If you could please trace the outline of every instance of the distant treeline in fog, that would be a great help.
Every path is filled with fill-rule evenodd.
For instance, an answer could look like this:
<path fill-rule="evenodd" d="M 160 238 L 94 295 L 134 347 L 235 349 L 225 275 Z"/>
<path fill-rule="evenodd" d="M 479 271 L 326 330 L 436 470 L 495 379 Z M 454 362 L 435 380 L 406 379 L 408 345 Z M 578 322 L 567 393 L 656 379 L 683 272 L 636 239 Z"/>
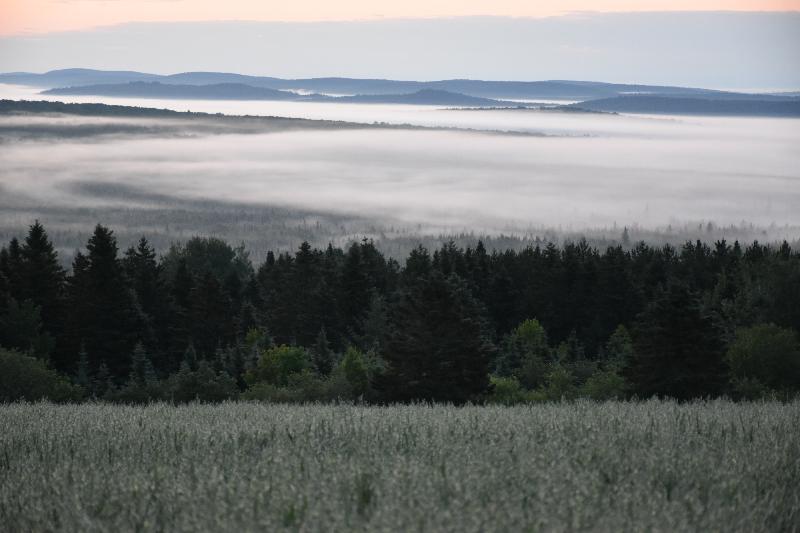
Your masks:
<path fill-rule="evenodd" d="M 421 245 L 433 250 L 451 241 L 464 248 L 476 246 L 480 240 L 488 250 L 518 250 L 551 242 L 558 245 L 585 240 L 590 246 L 602 248 L 619 245 L 628 250 L 640 240 L 652 245 L 679 246 L 688 241 L 711 243 L 720 240 L 747 242 L 778 243 L 786 239 L 793 248 L 799 247 L 800 226 L 760 226 L 744 222 L 737 225 L 720 225 L 710 221 L 684 222 L 653 228 L 636 224 L 589 228 L 508 225 L 492 233 L 472 229 L 432 228 L 425 224 L 414 224 L 355 213 L 339 213 L 305 209 L 294 206 L 264 206 L 205 200 L 183 199 L 146 192 L 126 185 L 89 182 L 76 184 L 72 189 L 86 197 L 85 205 L 43 205 L 33 198 L 4 194 L 0 184 L 0 242 L 23 238 L 29 220 L 37 218 L 45 222 L 57 248 L 62 266 L 69 269 L 77 251 L 84 246 L 98 220 L 104 220 L 113 228 L 121 247 L 133 246 L 144 233 L 157 253 L 164 253 L 171 247 L 197 237 L 213 237 L 244 246 L 255 260 L 263 261 L 268 251 L 292 251 L 306 241 L 317 247 L 325 247 L 329 243 L 345 248 L 363 238 L 369 238 L 381 253 L 402 262 L 412 250 Z M 95 205 L 99 200 L 113 205 Z"/>
<path fill-rule="evenodd" d="M 724 395 L 748 398 L 795 395 L 800 383 L 800 254 L 787 243 L 777 245 L 688 242 L 679 247 L 634 244 L 597 249 L 584 242 L 530 246 L 520 250 L 488 251 L 482 242 L 464 249 L 450 242 L 433 251 L 417 246 L 401 263 L 382 254 L 369 239 L 340 247 L 315 248 L 304 242 L 295 252 L 271 253 L 254 265 L 245 249 L 214 238 L 193 238 L 158 257 L 146 238 L 122 252 L 113 231 L 99 224 L 66 272 L 44 227 L 36 221 L 23 240 L 12 239 L 0 252 L 0 400 L 101 398 L 126 401 L 245 398 L 284 401 L 351 399 L 380 402 L 429 400 L 446 402 L 493 401 L 508 403 L 587 396 L 593 399 L 662 396 L 684 399 Z"/>

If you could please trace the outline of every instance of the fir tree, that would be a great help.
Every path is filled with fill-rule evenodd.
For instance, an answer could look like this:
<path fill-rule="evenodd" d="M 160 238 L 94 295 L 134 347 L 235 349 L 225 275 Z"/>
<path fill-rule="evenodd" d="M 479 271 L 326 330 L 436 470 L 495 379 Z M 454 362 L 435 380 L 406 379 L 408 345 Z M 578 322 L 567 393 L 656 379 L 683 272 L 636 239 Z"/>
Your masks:
<path fill-rule="evenodd" d="M 684 284 L 672 281 L 638 318 L 634 331 L 634 353 L 632 361 L 625 371 L 635 393 L 643 397 L 664 396 L 683 400 L 720 394 L 724 383 L 725 371 L 722 356 L 723 348 L 719 335 L 710 317 L 703 313 L 696 295 Z"/>
<path fill-rule="evenodd" d="M 363 350 L 367 351 L 374 350 L 379 351 L 386 334 L 387 326 L 387 311 L 385 299 L 379 292 L 373 291 L 368 309 L 363 322 L 363 334 L 360 339 L 360 345 Z"/>
<path fill-rule="evenodd" d="M 129 367 L 128 356 L 138 339 L 143 321 L 134 304 L 134 298 L 123 271 L 121 262 L 117 256 L 118 248 L 113 232 L 98 224 L 87 245 L 88 255 L 77 254 L 73 266 L 73 277 L 70 287 L 69 307 L 70 351 L 71 357 L 76 358 L 82 342 L 93 360 L 93 367 L 105 361 L 113 377 L 120 378 L 126 375 Z M 76 360 L 62 361 L 66 368 L 75 368 Z"/>
<path fill-rule="evenodd" d="M 192 291 L 189 319 L 191 337 L 199 353 L 210 357 L 219 345 L 225 345 L 234 340 L 235 332 L 230 299 L 217 279 L 212 273 L 206 272 L 199 279 Z"/>
<path fill-rule="evenodd" d="M 60 318 L 60 308 L 65 272 L 59 263 L 57 254 L 45 231 L 44 227 L 37 220 L 29 229 L 28 235 L 20 249 L 20 264 L 21 272 L 20 276 L 22 299 L 31 301 L 40 308 L 43 322 L 49 327 L 45 328 L 52 331 Z"/>
<path fill-rule="evenodd" d="M 477 399 L 489 389 L 489 361 L 494 349 L 488 341 L 480 307 L 471 295 L 463 280 L 455 276 L 445 277 L 434 270 L 429 277 L 420 279 L 397 296 L 389 310 L 389 331 L 383 352 L 387 365 L 387 371 L 378 383 L 388 401 L 422 400 L 461 403 Z"/>
<path fill-rule="evenodd" d="M 142 343 L 137 343 L 134 349 L 131 357 L 130 372 L 128 382 L 142 388 L 147 385 L 155 383 L 157 379 L 156 373 L 151 361 Z"/>
<path fill-rule="evenodd" d="M 22 257 L 21 247 L 17 238 L 12 238 L 7 248 L 4 247 L 0 253 L 0 270 L 4 275 L 8 288 L 9 296 L 14 298 L 18 301 L 22 301 L 24 298 L 23 286 Z"/>
<path fill-rule="evenodd" d="M 334 365 L 334 354 L 330 347 L 324 326 L 320 330 L 317 337 L 316 342 L 312 351 L 312 363 L 317 372 L 321 375 L 326 376 L 330 374 Z"/>
<path fill-rule="evenodd" d="M 197 353 L 194 347 L 194 343 L 190 343 L 185 350 L 181 366 L 186 368 L 190 371 L 195 371 L 198 367 L 198 360 Z"/>
<path fill-rule="evenodd" d="M 75 380 L 76 384 L 80 385 L 86 392 L 91 392 L 92 388 L 92 381 L 88 356 L 84 347 L 82 344 L 79 354 L 77 370 Z"/>

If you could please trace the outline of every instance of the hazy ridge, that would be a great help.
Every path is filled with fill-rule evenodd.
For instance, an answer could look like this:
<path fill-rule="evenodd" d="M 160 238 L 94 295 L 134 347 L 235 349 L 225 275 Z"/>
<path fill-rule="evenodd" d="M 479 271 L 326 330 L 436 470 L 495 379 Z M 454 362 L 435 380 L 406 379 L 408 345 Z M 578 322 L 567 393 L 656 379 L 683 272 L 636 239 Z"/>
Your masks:
<path fill-rule="evenodd" d="M 476 107 L 531 107 L 560 109 L 559 101 L 567 102 L 565 109 L 642 114 L 681 114 L 717 116 L 800 116 L 800 98 L 792 93 L 776 94 L 755 94 L 720 91 L 700 88 L 554 80 L 529 82 L 468 80 L 413 81 L 337 78 L 286 79 L 211 72 L 191 72 L 169 75 L 159 75 L 127 71 L 100 71 L 85 69 L 65 69 L 41 74 L 21 73 L 0 74 L 0 82 L 42 87 L 46 95 L 95 96 L 211 100 L 245 100 L 430 105 Z"/>

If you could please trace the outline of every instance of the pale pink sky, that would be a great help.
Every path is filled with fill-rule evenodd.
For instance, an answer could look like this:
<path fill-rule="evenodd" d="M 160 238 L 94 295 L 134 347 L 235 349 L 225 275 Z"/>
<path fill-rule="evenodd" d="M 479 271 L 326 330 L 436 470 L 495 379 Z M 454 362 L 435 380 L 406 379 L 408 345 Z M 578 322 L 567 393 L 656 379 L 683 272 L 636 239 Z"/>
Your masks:
<path fill-rule="evenodd" d="M 578 11 L 710 11 L 725 10 L 748 11 L 800 11 L 800 0 L 570 0 L 548 1 L 524 0 L 273 0 L 0 0 L 0 35 L 6 35 L 73 30 L 137 21 L 194 21 L 217 20 L 304 21 L 345 20 L 387 18 L 421 18 L 483 15 L 525 17 L 546 17 Z"/>

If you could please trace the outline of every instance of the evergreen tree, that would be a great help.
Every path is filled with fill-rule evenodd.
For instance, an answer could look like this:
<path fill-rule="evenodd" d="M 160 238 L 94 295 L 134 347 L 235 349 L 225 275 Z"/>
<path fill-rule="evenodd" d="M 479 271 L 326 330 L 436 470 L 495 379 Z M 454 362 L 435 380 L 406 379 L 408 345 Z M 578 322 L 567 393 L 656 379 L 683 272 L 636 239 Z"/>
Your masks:
<path fill-rule="evenodd" d="M 15 298 L 8 298 L 4 306 L 0 303 L 0 346 L 8 348 L 14 348 L 40 359 L 48 359 L 54 347 L 54 339 L 49 333 L 43 330 L 40 308 L 30 300 L 26 300 L 20 304 Z"/>
<path fill-rule="evenodd" d="M 96 398 L 107 398 L 115 392 L 116 388 L 109 370 L 105 362 L 102 362 L 99 367 L 95 377 L 92 382 L 92 389 L 94 392 Z"/>
<path fill-rule="evenodd" d="M 6 281 L 9 296 L 21 302 L 24 298 L 23 286 L 22 256 L 21 247 L 17 238 L 12 238 L 7 248 L 0 249 L 0 272 L 2 272 Z"/>
<path fill-rule="evenodd" d="M 150 279 L 158 274 L 158 267 L 155 250 L 149 243 L 146 237 L 142 236 L 135 246 L 131 246 L 126 250 L 123 262 L 126 272 L 132 281 L 141 278 L 143 285 L 140 286 L 134 282 L 134 286 L 138 289 L 145 288 Z"/>
<path fill-rule="evenodd" d="M 658 298 L 650 304 L 638 318 L 634 331 L 634 356 L 625 373 L 632 385 L 634 393 L 643 397 L 664 396 L 683 400 L 720 394 L 725 380 L 725 369 L 722 358 L 722 343 L 710 317 L 703 313 L 697 297 L 686 285 L 672 281 Z"/>
<path fill-rule="evenodd" d="M 142 343 L 137 343 L 132 353 L 129 378 L 129 384 L 135 384 L 136 386 L 143 387 L 149 384 L 155 383 L 157 379 L 156 373 L 151 361 Z"/>
<path fill-rule="evenodd" d="M 166 294 L 160 274 L 160 269 L 157 263 L 155 250 L 151 247 L 146 238 L 142 237 L 135 247 L 129 247 L 122 262 L 128 280 L 133 288 L 137 301 L 146 319 L 147 337 L 153 344 L 165 344 L 169 332 L 166 326 L 168 310 Z"/>
<path fill-rule="evenodd" d="M 603 352 L 603 362 L 605 366 L 615 370 L 620 370 L 633 359 L 633 341 L 627 327 L 620 324 L 609 337 Z"/>
<path fill-rule="evenodd" d="M 59 263 L 57 254 L 43 227 L 38 220 L 30 226 L 28 234 L 20 249 L 20 271 L 21 295 L 22 300 L 29 300 L 40 308 L 42 319 L 46 330 L 54 332 L 60 319 L 60 308 L 65 276 L 65 272 Z"/>
<path fill-rule="evenodd" d="M 84 347 L 82 345 L 80 350 L 76 375 L 75 379 L 75 383 L 81 386 L 85 391 L 90 392 L 92 391 L 92 382 L 88 356 Z"/>
<path fill-rule="evenodd" d="M 345 321 L 345 326 L 352 336 L 356 338 L 362 334 L 364 317 L 369 306 L 372 290 L 386 291 L 386 263 L 384 258 L 377 250 L 372 242 L 365 239 L 360 243 L 353 243 L 348 250 L 344 260 L 341 283 L 344 294 L 340 301 L 342 305 L 342 315 Z"/>
<path fill-rule="evenodd" d="M 181 365 L 182 369 L 184 367 L 190 371 L 195 371 L 198 367 L 198 360 L 197 353 L 194 347 L 194 344 L 190 343 L 187 347 L 184 353 L 183 359 Z"/>
<path fill-rule="evenodd" d="M 234 340 L 235 332 L 231 302 L 217 278 L 211 272 L 206 272 L 199 279 L 191 294 L 191 307 L 189 318 L 191 337 L 200 354 L 210 357 L 219 346 L 225 346 Z"/>
<path fill-rule="evenodd" d="M 370 300 L 369 306 L 363 322 L 363 334 L 359 340 L 360 347 L 365 351 L 374 350 L 380 351 L 380 346 L 385 337 L 387 329 L 387 314 L 386 303 L 384 297 L 376 291 L 373 291 Z"/>
<path fill-rule="evenodd" d="M 127 375 L 129 367 L 128 356 L 139 338 L 142 320 L 134 305 L 134 297 L 126 279 L 118 253 L 117 243 L 112 231 L 98 224 L 87 245 L 88 255 L 77 254 L 73 267 L 73 279 L 70 286 L 69 309 L 69 360 L 61 361 L 66 370 L 74 368 L 82 342 L 92 358 L 93 367 L 105 361 L 112 376 L 118 379 Z"/>
<path fill-rule="evenodd" d="M 606 366 L 617 370 L 621 369 L 633 359 L 633 342 L 629 332 L 625 326 L 620 324 L 608 339 L 603 355 Z"/>
<path fill-rule="evenodd" d="M 389 331 L 383 353 L 387 363 L 387 369 L 379 384 L 387 401 L 423 400 L 462 403 L 480 398 L 489 388 L 488 368 L 493 349 L 487 338 L 479 304 L 475 301 L 463 280 L 455 276 L 446 277 L 434 271 L 430 276 L 420 279 L 397 296 L 389 310 Z"/>
<path fill-rule="evenodd" d="M 188 310 L 190 306 L 190 300 L 191 292 L 194 286 L 194 280 L 192 275 L 188 268 L 186 260 L 182 258 L 178 262 L 171 285 L 171 293 L 174 303 L 180 308 L 184 310 Z"/>
<path fill-rule="evenodd" d="M 10 290 L 9 283 L 2 269 L 0 269 L 0 309 L 7 304 L 6 303 L 10 298 Z M 0 252 L 1 255 L 6 249 L 3 248 Z"/>
<path fill-rule="evenodd" d="M 312 351 L 312 362 L 316 370 L 320 375 L 325 376 L 329 375 L 333 368 L 335 356 L 328 341 L 324 325 L 320 330 L 314 347 Z"/>
<path fill-rule="evenodd" d="M 370 384 L 370 378 L 364 354 L 356 348 L 351 346 L 346 351 L 341 363 L 341 367 L 347 381 L 351 388 L 352 393 L 355 398 L 362 398 L 368 393 Z"/>
<path fill-rule="evenodd" d="M 428 250 L 421 245 L 411 251 L 406 261 L 405 268 L 402 273 L 403 280 L 407 283 L 412 283 L 420 278 L 426 277 L 430 274 L 432 267 L 432 262 Z"/>
<path fill-rule="evenodd" d="M 533 389 L 543 385 L 550 353 L 546 332 L 537 319 L 530 319 L 523 322 L 503 339 L 501 354 L 496 363 L 496 371 L 498 375 L 508 377 L 516 377 L 525 388 Z"/>

